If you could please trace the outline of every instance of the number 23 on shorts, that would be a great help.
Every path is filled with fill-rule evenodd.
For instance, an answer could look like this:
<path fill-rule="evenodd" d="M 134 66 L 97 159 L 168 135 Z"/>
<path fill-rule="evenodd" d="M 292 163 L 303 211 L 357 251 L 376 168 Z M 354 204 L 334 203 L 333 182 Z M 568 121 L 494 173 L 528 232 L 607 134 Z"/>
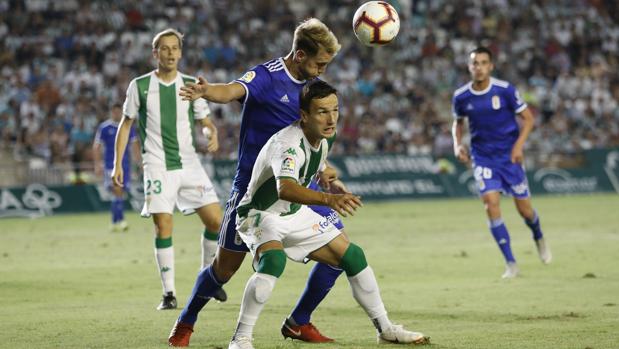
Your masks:
<path fill-rule="evenodd" d="M 146 190 L 145 195 L 151 195 L 151 190 L 152 188 L 154 194 L 160 194 L 161 192 L 161 182 L 160 180 L 156 180 L 152 181 L 151 180 L 147 180 L 146 185 Z"/>

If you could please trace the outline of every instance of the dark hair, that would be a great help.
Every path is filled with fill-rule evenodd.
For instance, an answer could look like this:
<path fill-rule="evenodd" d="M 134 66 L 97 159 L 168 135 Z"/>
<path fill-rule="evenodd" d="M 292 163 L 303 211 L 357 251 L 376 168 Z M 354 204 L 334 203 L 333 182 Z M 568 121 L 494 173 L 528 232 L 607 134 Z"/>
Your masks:
<path fill-rule="evenodd" d="M 309 112 L 311 101 L 314 99 L 319 99 L 324 98 L 332 94 L 337 94 L 337 90 L 333 87 L 327 83 L 321 80 L 316 79 L 310 82 L 304 86 L 300 93 L 299 97 L 300 109 Z"/>
<path fill-rule="evenodd" d="M 469 55 L 473 54 L 477 54 L 484 53 L 488 55 L 491 62 L 493 61 L 493 54 L 491 50 L 486 47 L 482 46 L 479 46 L 470 52 Z"/>
<path fill-rule="evenodd" d="M 122 108 L 122 105 L 119 103 L 114 103 L 112 106 L 112 108 Z"/>

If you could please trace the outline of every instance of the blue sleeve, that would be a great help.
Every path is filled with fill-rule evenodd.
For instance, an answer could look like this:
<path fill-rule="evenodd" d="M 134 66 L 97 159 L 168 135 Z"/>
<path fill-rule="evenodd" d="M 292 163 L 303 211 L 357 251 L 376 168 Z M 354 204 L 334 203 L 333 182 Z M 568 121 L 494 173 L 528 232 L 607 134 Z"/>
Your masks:
<path fill-rule="evenodd" d="M 453 96 L 452 99 L 452 114 L 454 119 L 458 119 L 463 118 L 468 116 L 464 113 L 464 112 L 461 107 L 461 103 L 459 103 L 459 98 L 458 100 L 457 96 Z"/>
<path fill-rule="evenodd" d="M 266 100 L 267 93 L 270 89 L 271 85 L 271 76 L 268 71 L 263 66 L 259 65 L 246 72 L 241 78 L 234 80 L 239 83 L 246 89 L 246 97 L 244 102 L 254 102 L 261 103 Z"/>
<path fill-rule="evenodd" d="M 505 97 L 507 101 L 508 107 L 516 113 L 520 113 L 527 108 L 527 104 L 523 101 L 518 91 L 514 86 L 510 84 L 506 90 L 506 95 Z"/>

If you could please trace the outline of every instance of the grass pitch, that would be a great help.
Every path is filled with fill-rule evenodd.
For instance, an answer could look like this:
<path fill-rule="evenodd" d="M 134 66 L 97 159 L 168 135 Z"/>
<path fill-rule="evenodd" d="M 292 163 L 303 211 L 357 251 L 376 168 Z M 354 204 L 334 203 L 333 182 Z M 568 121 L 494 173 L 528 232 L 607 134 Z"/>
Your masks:
<path fill-rule="evenodd" d="M 619 196 L 615 195 L 535 197 L 533 202 L 540 215 L 543 228 L 554 255 L 553 264 L 546 266 L 539 262 L 529 231 L 517 215 L 510 199 L 502 200 L 503 215 L 512 237 L 512 245 L 521 270 L 521 278 L 501 281 L 502 258 L 488 230 L 482 206 L 476 199 L 382 203 L 367 204 L 356 216 L 345 221 L 349 237 L 362 247 L 377 276 L 385 303 L 393 320 L 432 336 L 432 348 L 592 348 L 619 348 Z M 164 348 L 169 331 L 180 311 L 155 311 L 162 293 L 153 256 L 152 223 L 132 213 L 128 216 L 132 229 L 127 233 L 109 233 L 107 214 L 57 216 L 34 220 L 0 219 L 0 348 Z M 336 344 L 315 345 L 283 340 L 279 333 L 280 325 L 293 306 L 304 285 L 310 266 L 289 262 L 255 329 L 255 347 L 260 348 L 377 348 L 373 327 L 363 311 L 353 300 L 345 277 L 341 277 L 332 291 L 313 317 L 313 321 L 323 333 L 336 339 Z M 194 348 L 226 348 L 235 326 L 244 285 L 252 270 L 247 258 L 243 267 L 226 287 L 229 297 L 228 303 L 209 303 L 201 315 L 190 345 Z M 183 305 L 193 285 L 200 259 L 200 227 L 197 217 L 176 216 L 175 223 L 176 278 L 179 303 Z"/>

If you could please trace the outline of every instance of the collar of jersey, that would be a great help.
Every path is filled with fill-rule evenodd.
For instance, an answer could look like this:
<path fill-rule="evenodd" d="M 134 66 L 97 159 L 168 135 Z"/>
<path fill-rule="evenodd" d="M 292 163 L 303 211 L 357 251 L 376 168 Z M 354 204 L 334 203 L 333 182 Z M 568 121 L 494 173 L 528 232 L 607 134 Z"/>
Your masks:
<path fill-rule="evenodd" d="M 159 83 L 167 87 L 168 87 L 172 85 L 176 82 L 178 78 L 181 74 L 178 70 L 175 78 L 171 82 L 167 83 L 160 79 L 156 73 L 156 70 L 153 70 L 152 75 L 156 78 Z"/>
<path fill-rule="evenodd" d="M 474 83 L 470 82 L 469 85 L 469 90 L 472 94 L 477 95 L 483 95 L 489 92 L 492 87 L 494 82 L 494 78 L 491 77 L 487 88 L 481 91 L 477 91 L 473 89 L 472 84 Z"/>
<path fill-rule="evenodd" d="M 298 84 L 304 84 L 305 82 L 305 80 L 302 81 L 298 80 L 292 76 L 292 75 L 289 71 L 282 57 L 278 58 L 279 62 L 280 61 L 283 66 L 284 70 L 290 79 L 294 82 Z"/>

